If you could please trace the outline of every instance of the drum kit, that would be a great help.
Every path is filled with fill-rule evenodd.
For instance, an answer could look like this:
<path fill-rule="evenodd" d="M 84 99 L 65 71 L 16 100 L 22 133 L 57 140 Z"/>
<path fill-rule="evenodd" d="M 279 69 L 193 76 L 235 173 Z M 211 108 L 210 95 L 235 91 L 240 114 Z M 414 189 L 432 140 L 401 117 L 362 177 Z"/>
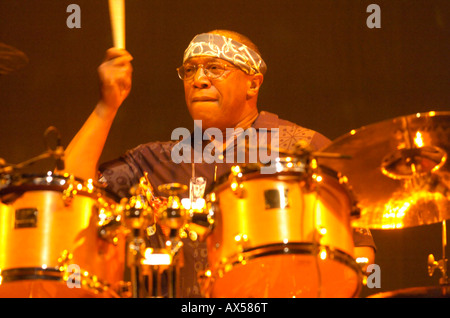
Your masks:
<path fill-rule="evenodd" d="M 72 175 L 49 172 L 41 174 L 23 174 L 21 169 L 44 158 L 54 158 L 60 171 L 65 151 L 59 146 L 20 164 L 0 163 L 0 297 L 112 297 L 131 298 L 180 297 L 180 271 L 183 266 L 183 243 L 185 239 L 206 242 L 208 254 L 208 267 L 198 278 L 204 296 L 213 298 L 280 297 L 359 297 L 364 280 L 363 265 L 355 260 L 352 227 L 387 230 L 441 223 L 443 258 L 437 261 L 430 254 L 427 267 L 431 276 L 437 268 L 442 273 L 440 285 L 430 289 L 418 288 L 377 295 L 383 297 L 445 296 L 448 292 L 446 248 L 446 221 L 450 216 L 450 164 L 447 159 L 450 152 L 450 112 L 430 112 L 404 116 L 362 127 L 340 137 L 318 153 L 301 146 L 295 151 L 280 153 L 274 174 L 261 174 L 261 164 L 243 164 L 233 166 L 228 174 L 216 181 L 213 188 L 189 203 L 181 199 L 188 186 L 177 183 L 160 185 L 157 191 L 165 195 L 158 198 L 145 173 L 138 185 L 130 189 L 131 197 L 119 199 L 101 184 L 91 180 L 82 180 Z M 53 127 L 47 133 L 56 132 Z"/>

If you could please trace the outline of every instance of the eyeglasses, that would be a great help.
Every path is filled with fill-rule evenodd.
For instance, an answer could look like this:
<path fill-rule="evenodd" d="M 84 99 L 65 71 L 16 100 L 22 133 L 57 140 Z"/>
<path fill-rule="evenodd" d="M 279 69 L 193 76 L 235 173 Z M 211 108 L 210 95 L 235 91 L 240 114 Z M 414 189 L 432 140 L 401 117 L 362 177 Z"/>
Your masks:
<path fill-rule="evenodd" d="M 197 72 L 200 67 L 203 69 L 205 75 L 210 79 L 215 79 L 219 78 L 224 75 L 227 70 L 232 69 L 236 69 L 236 67 L 224 64 L 217 62 L 209 62 L 205 64 L 186 64 L 178 68 L 177 69 L 178 75 L 180 79 L 185 81 L 187 80 L 191 80 Z"/>

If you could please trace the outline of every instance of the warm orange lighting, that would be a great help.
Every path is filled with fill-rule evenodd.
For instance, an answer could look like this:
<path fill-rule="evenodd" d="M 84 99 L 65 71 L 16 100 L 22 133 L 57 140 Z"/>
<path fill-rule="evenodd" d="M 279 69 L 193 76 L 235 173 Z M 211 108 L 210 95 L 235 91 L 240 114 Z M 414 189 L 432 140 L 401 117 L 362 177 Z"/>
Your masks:
<path fill-rule="evenodd" d="M 389 202 L 385 204 L 384 209 L 382 216 L 382 222 L 381 229 L 399 229 L 404 227 L 409 222 L 405 219 L 407 216 L 409 211 L 414 208 L 417 209 L 417 205 L 426 202 L 439 202 L 446 198 L 441 193 L 437 192 L 432 193 L 427 191 L 417 191 L 412 193 L 407 197 L 392 199 Z"/>
<path fill-rule="evenodd" d="M 323 227 L 321 227 L 320 229 L 319 227 L 319 232 L 321 235 L 325 235 L 327 233 L 327 229 Z"/>
<path fill-rule="evenodd" d="M 423 137 L 422 139 L 422 134 L 418 131 L 416 134 L 415 139 L 414 137 L 414 142 L 418 148 L 420 148 L 424 146 Z"/>
<path fill-rule="evenodd" d="M 319 255 L 319 256 L 321 260 L 325 260 L 327 257 L 327 251 L 324 249 L 322 249 Z"/>
<path fill-rule="evenodd" d="M 144 259 L 140 262 L 145 265 L 170 265 L 172 261 L 171 258 L 170 254 L 164 253 L 155 253 L 153 249 L 148 247 L 145 251 L 145 259 Z"/>
<path fill-rule="evenodd" d="M 385 205 L 385 213 L 383 213 L 383 222 L 382 229 L 394 229 L 403 228 L 404 225 L 402 221 L 405 216 L 406 212 L 410 206 L 412 204 L 409 202 L 405 202 L 400 206 L 397 205 L 399 204 L 393 204 L 389 203 Z"/>
<path fill-rule="evenodd" d="M 367 264 L 369 261 L 370 260 L 366 257 L 360 257 L 356 258 L 356 263 L 361 264 Z"/>

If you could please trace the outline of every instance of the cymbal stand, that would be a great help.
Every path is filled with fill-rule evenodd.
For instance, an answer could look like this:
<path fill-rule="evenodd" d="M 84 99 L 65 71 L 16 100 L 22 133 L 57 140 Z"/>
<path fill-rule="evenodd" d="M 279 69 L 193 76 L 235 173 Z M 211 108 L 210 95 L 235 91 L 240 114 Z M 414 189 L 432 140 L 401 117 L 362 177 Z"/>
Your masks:
<path fill-rule="evenodd" d="M 130 266 L 132 270 L 132 281 L 133 289 L 138 297 L 142 296 L 175 298 L 180 297 L 181 288 L 180 281 L 180 270 L 184 265 L 183 248 L 183 239 L 188 237 L 193 240 L 206 232 L 210 225 L 211 221 L 208 214 L 187 210 L 181 203 L 180 194 L 187 190 L 187 186 L 177 183 L 165 184 L 158 187 L 159 192 L 166 194 L 167 198 L 164 202 L 154 196 L 148 180 L 145 175 L 140 184 L 140 193 L 145 195 L 140 197 L 146 197 L 145 203 L 149 203 L 155 213 L 154 223 L 147 224 L 146 233 L 139 232 L 130 243 L 129 250 L 134 253 L 128 257 L 131 261 Z M 163 282 L 167 282 L 167 294 L 163 290 Z M 147 247 L 147 243 L 156 238 L 157 242 L 152 241 L 151 247 Z M 162 233 L 155 235 L 157 230 L 156 222 Z M 187 231 L 187 225 L 192 227 L 192 231 Z M 147 235 L 144 241 L 139 239 Z M 140 229 L 145 227 L 138 225 Z"/>
<path fill-rule="evenodd" d="M 431 277 L 436 269 L 440 269 L 442 276 L 439 281 L 441 285 L 445 285 L 449 284 L 449 281 L 447 267 L 448 260 L 446 258 L 447 235 L 446 231 L 446 221 L 445 219 L 442 223 L 442 259 L 436 262 L 433 254 L 429 254 L 428 257 L 428 273 L 430 277 Z"/>
<path fill-rule="evenodd" d="M 127 254 L 128 261 L 127 264 L 130 270 L 131 290 L 131 298 L 142 298 L 145 294 L 142 271 L 140 266 L 141 262 L 142 256 L 145 252 L 145 242 L 142 234 L 139 229 L 133 229 L 131 232 L 131 236 L 127 246 L 128 253 Z"/>
<path fill-rule="evenodd" d="M 131 295 L 132 298 L 140 298 L 146 295 L 143 275 L 141 265 L 141 261 L 144 257 L 146 251 L 147 245 L 146 241 L 148 230 L 155 226 L 154 212 L 152 208 L 148 203 L 144 195 L 139 192 L 135 195 L 128 199 L 123 199 L 123 220 L 127 233 L 126 237 L 127 241 L 127 265 L 130 271 L 131 286 L 132 290 Z"/>
<path fill-rule="evenodd" d="M 152 265 L 149 268 L 151 281 L 149 283 L 149 289 L 152 289 L 153 296 L 161 297 L 160 286 L 163 272 L 167 273 L 167 298 L 174 298 L 179 297 L 180 289 L 180 270 L 183 265 L 182 246 L 183 246 L 182 237 L 183 230 L 186 223 L 186 211 L 182 206 L 179 194 L 187 190 L 186 186 L 179 184 L 174 183 L 170 184 L 162 185 L 157 190 L 168 195 L 167 202 L 158 209 L 158 221 L 160 225 L 166 229 L 164 236 L 165 241 L 162 249 L 151 251 L 146 256 L 144 264 Z M 157 283 L 155 285 L 155 278 Z"/>
<path fill-rule="evenodd" d="M 165 242 L 165 247 L 159 248 L 153 248 L 149 247 L 145 249 L 145 252 L 140 259 L 139 263 L 142 275 L 141 281 L 145 288 L 146 292 L 146 297 L 155 298 L 174 298 L 179 297 L 180 285 L 180 269 L 183 265 L 182 260 L 182 252 L 181 248 L 183 244 L 175 232 L 178 231 L 171 231 L 170 237 Z M 161 246 L 163 244 L 157 244 Z"/>
<path fill-rule="evenodd" d="M 46 151 L 39 155 L 29 159 L 17 164 L 13 164 L 7 163 L 0 157 L 0 176 L 3 174 L 10 174 L 28 167 L 40 161 L 50 158 L 54 158 L 56 162 L 55 166 L 56 170 L 60 171 L 64 170 L 65 165 L 64 160 L 65 153 L 64 149 L 61 145 L 61 136 L 57 128 L 51 126 L 46 129 L 44 135 L 44 139 L 46 146 Z M 53 150 L 50 144 L 50 137 L 49 137 L 51 133 L 56 134 L 56 145 Z"/>

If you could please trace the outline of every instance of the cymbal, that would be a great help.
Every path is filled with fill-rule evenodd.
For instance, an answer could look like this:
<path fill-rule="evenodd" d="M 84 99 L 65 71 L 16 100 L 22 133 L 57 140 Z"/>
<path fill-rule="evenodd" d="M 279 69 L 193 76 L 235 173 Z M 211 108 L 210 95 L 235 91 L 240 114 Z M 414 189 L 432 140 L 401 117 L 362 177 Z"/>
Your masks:
<path fill-rule="evenodd" d="M 24 53 L 13 47 L 0 42 L 0 75 L 5 75 L 17 70 L 25 66 L 28 62 L 28 57 Z"/>
<path fill-rule="evenodd" d="M 450 152 L 450 112 L 432 112 L 420 113 L 400 117 L 365 126 L 339 137 L 321 151 L 351 156 L 351 159 L 341 159 L 319 158 L 318 162 L 345 175 L 361 210 L 361 217 L 352 221 L 352 226 L 376 229 L 395 229 L 435 223 L 450 219 L 450 164 L 448 156 Z"/>

